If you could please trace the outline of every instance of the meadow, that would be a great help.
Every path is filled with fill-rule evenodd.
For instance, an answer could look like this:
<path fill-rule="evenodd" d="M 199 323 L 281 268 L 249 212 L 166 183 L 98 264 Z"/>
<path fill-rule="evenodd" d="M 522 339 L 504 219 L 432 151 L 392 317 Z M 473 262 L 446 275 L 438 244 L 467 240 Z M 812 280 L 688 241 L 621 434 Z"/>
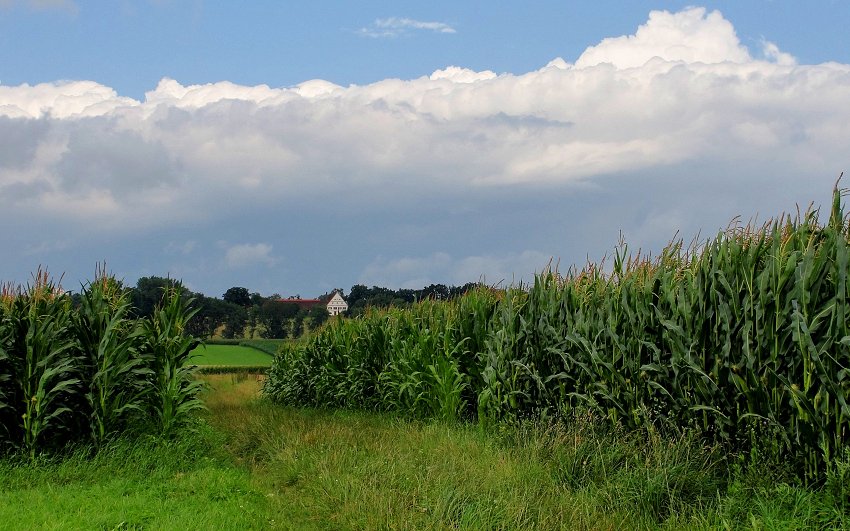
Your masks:
<path fill-rule="evenodd" d="M 206 344 L 196 347 L 193 351 L 188 362 L 201 366 L 245 366 L 266 367 L 270 366 L 273 358 L 270 354 L 258 349 L 246 346 L 235 344 Z"/>

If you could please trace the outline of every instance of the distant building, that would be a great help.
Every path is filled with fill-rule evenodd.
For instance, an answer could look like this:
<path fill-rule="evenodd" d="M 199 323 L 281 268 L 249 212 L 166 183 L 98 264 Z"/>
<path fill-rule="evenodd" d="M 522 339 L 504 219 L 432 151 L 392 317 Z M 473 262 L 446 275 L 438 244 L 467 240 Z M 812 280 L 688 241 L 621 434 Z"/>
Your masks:
<path fill-rule="evenodd" d="M 322 300 L 316 299 L 304 299 L 292 297 L 286 299 L 279 299 L 279 302 L 295 304 L 302 309 L 308 310 L 315 306 L 323 304 Z"/>
<path fill-rule="evenodd" d="M 333 296 L 329 301 L 327 305 L 327 309 L 328 313 L 332 316 L 338 315 L 348 310 L 348 305 L 345 301 L 341 296 L 339 292 L 335 292 Z"/>
<path fill-rule="evenodd" d="M 335 292 L 326 305 L 321 299 L 302 299 L 298 297 L 292 297 L 285 299 L 278 299 L 279 302 L 284 303 L 296 304 L 300 309 L 308 310 L 316 306 L 325 305 L 329 315 L 334 316 L 347 311 L 348 305 L 342 297 L 339 292 Z"/>

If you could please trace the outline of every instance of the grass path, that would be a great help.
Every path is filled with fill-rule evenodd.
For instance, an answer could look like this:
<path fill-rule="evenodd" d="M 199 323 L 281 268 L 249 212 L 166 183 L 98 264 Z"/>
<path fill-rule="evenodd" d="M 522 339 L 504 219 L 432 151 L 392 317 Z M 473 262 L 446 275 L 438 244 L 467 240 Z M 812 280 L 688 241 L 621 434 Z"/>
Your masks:
<path fill-rule="evenodd" d="M 718 456 L 684 440 L 674 441 L 637 434 L 599 433 L 594 425 L 580 423 L 569 431 L 528 426 L 485 434 L 476 428 L 401 420 L 389 415 L 282 408 L 257 400 L 258 382 L 224 375 L 210 378 L 214 391 L 207 399 L 212 426 L 228 434 L 227 449 L 240 466 L 250 470 L 254 487 L 267 494 L 271 512 L 294 529 L 586 529 L 847 528 L 850 521 L 836 512 L 836 507 L 820 493 L 774 481 L 772 474 L 757 471 L 727 487 L 718 483 Z"/>
<path fill-rule="evenodd" d="M 259 400 L 259 381 L 252 375 L 206 375 L 210 388 L 204 397 L 208 408 L 194 435 L 166 443 L 151 440 L 119 441 L 94 456 L 81 450 L 61 460 L 24 461 L 0 458 L 0 529 L 240 529 L 582 529 L 847 528 L 849 523 L 820 493 L 772 481 L 769 475 L 753 477 L 728 488 L 717 484 L 713 458 L 687 441 L 647 440 L 645 436 L 597 433 L 590 424 L 567 431 L 529 426 L 485 434 L 474 428 L 401 420 L 388 415 L 289 409 Z"/>

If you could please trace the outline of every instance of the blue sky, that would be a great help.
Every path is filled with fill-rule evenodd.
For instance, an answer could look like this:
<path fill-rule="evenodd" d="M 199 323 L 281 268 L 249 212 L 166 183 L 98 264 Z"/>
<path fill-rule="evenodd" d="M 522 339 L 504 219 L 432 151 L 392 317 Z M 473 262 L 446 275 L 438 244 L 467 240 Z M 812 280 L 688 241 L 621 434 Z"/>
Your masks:
<path fill-rule="evenodd" d="M 850 168 L 850 9 L 845 2 L 656 2 L 271 2 L 0 0 L 0 236 L 2 281 L 24 282 L 40 263 L 65 276 L 65 286 L 74 289 L 102 261 L 131 284 L 142 275 L 173 275 L 210 296 L 236 285 L 265 293 L 313 295 L 358 283 L 417 288 L 428 283 L 507 282 L 528 278 L 552 259 L 563 267 L 610 253 L 622 232 L 632 247 L 655 252 L 677 232 L 686 239 L 713 234 L 735 216 L 764 218 L 812 201 L 823 204 L 838 173 Z"/>
<path fill-rule="evenodd" d="M 456 2 L 356 2 L 334 1 L 298 2 L 261 1 L 247 2 L 205 2 L 201 0 L 125 1 L 1 0 L 0 9 L 0 82 L 9 85 L 71 79 L 90 79 L 114 88 L 122 95 L 139 99 L 163 77 L 170 77 L 188 85 L 226 80 L 245 85 L 290 86 L 315 77 L 341 85 L 364 84 L 391 77 L 411 79 L 452 64 L 476 70 L 520 73 L 539 68 L 555 57 L 576 59 L 586 47 L 606 37 L 630 34 L 652 9 L 680 10 L 693 2 L 602 1 Z M 710 9 L 719 9 L 734 25 L 744 45 L 753 47 L 763 38 L 779 43 L 802 63 L 815 64 L 827 61 L 850 62 L 850 8 L 844 0 L 818 0 L 811 2 L 752 0 L 702 3 Z M 408 29 L 394 38 L 364 38 L 364 30 L 374 29 L 375 21 L 392 17 L 447 24 L 455 33 Z"/>

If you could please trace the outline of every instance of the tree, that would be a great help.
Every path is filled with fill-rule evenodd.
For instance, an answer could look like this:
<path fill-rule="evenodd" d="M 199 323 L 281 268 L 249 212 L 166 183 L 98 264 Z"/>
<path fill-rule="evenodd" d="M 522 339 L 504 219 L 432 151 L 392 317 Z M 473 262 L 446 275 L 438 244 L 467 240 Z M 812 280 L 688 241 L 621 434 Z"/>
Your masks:
<path fill-rule="evenodd" d="M 432 284 L 422 289 L 422 298 L 431 298 L 437 300 L 445 300 L 449 299 L 450 291 L 448 287 L 442 284 Z"/>
<path fill-rule="evenodd" d="M 370 290 L 364 285 L 360 284 L 353 285 L 347 298 L 348 303 L 350 308 L 355 306 L 358 301 L 368 298 Z"/>
<path fill-rule="evenodd" d="M 224 320 L 225 327 L 221 335 L 227 339 L 242 338 L 248 319 L 248 309 L 234 304 L 226 303 L 228 307 Z"/>
<path fill-rule="evenodd" d="M 230 303 L 243 307 L 248 307 L 252 305 L 251 295 L 246 287 L 231 287 L 224 293 L 223 298 L 224 301 Z"/>
<path fill-rule="evenodd" d="M 269 300 L 262 304 L 259 310 L 259 320 L 264 329 L 263 337 L 282 339 L 288 337 L 288 330 L 290 321 L 299 313 L 299 309 L 298 305 L 294 303 Z"/>
<path fill-rule="evenodd" d="M 241 306 L 215 298 L 205 296 L 201 294 L 195 294 L 193 306 L 198 310 L 196 314 L 189 322 L 187 326 L 190 332 L 196 336 L 210 338 L 224 324 L 225 328 L 222 335 L 226 338 L 241 337 L 244 328 L 247 315 L 246 309 Z"/>
<path fill-rule="evenodd" d="M 310 318 L 310 325 L 311 329 L 315 329 L 322 325 L 329 318 L 329 314 L 326 306 L 322 305 L 316 305 L 311 308 L 308 313 L 308 317 Z"/>
<path fill-rule="evenodd" d="M 187 289 L 183 287 L 181 282 L 173 279 L 154 276 L 139 278 L 135 287 L 130 290 L 131 301 L 137 317 L 147 317 L 153 314 L 154 309 L 161 301 L 164 293 L 169 289 L 174 288 L 178 289 L 182 297 L 189 297 L 191 294 Z"/>

